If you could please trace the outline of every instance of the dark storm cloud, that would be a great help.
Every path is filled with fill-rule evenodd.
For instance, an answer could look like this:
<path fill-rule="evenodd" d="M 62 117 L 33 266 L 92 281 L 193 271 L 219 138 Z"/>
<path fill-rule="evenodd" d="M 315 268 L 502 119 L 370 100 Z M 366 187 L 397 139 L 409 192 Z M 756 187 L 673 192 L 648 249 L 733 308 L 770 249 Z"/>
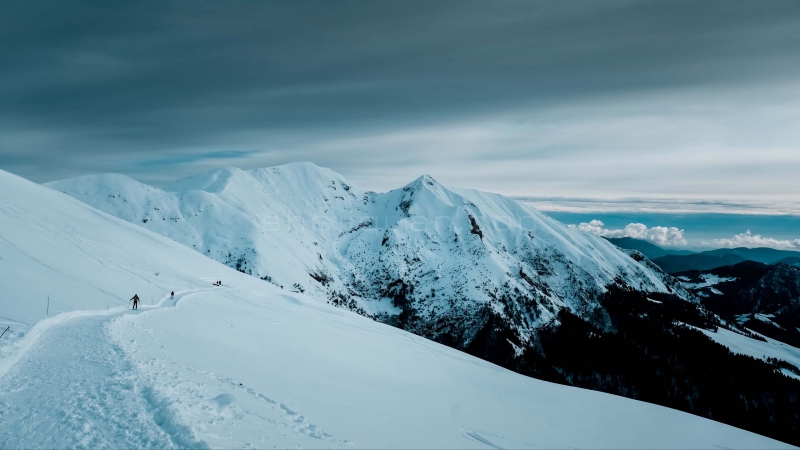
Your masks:
<path fill-rule="evenodd" d="M 467 122 L 521 108 L 534 110 L 592 97 L 657 91 L 674 87 L 760 85 L 783 82 L 800 72 L 800 4 L 794 1 L 748 2 L 518 1 L 484 2 L 454 1 L 194 2 L 40 2 L 27 0 L 4 2 L 0 22 L 0 167 L 40 182 L 92 172 L 114 171 L 136 174 L 144 181 L 158 182 L 194 169 L 205 160 L 249 166 L 310 159 L 344 172 L 366 164 L 397 163 L 396 155 L 384 155 L 381 148 L 332 149 L 322 143 L 430 126 Z M 506 149 L 493 148 L 470 157 L 478 162 Z M 553 144 L 551 152 L 573 144 Z"/>

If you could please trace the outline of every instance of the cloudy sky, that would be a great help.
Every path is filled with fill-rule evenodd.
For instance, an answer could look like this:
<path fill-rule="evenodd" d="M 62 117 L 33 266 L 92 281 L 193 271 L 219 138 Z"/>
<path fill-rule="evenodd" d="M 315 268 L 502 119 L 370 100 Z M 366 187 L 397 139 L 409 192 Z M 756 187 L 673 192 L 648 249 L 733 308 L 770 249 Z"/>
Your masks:
<path fill-rule="evenodd" d="M 92 173 L 120 172 L 154 185 L 225 164 L 249 169 L 305 159 L 332 168 L 368 190 L 396 188 L 426 172 L 446 184 L 490 190 L 561 208 L 592 203 L 625 209 L 637 204 L 655 205 L 654 209 L 800 212 L 800 2 L 794 1 L 472 1 L 172 2 L 10 1 L 4 2 L 0 22 L 0 168 L 40 182 Z"/>

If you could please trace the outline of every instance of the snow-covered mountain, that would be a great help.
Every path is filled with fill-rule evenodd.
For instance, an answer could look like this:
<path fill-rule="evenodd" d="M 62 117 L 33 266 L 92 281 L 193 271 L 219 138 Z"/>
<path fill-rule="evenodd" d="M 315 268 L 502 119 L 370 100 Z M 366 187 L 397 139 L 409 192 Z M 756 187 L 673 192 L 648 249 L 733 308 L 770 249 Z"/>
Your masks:
<path fill-rule="evenodd" d="M 0 341 L 0 448 L 148 448 L 197 447 L 496 448 L 587 447 L 602 448 L 787 448 L 777 441 L 674 410 L 606 394 L 557 385 L 521 376 L 447 347 L 323 303 L 235 271 L 158 234 L 118 219 L 54 191 L 0 170 L 0 320 L 11 328 Z M 138 312 L 123 308 L 131 294 L 138 293 L 144 304 Z M 223 280 L 223 287 L 211 287 L 214 280 Z"/>
<path fill-rule="evenodd" d="M 173 239 L 231 267 L 290 290 L 298 291 L 462 349 L 471 344 L 476 334 L 493 320 L 507 325 L 524 344 L 540 326 L 552 322 L 561 308 L 600 323 L 606 320 L 597 300 L 611 284 L 646 292 L 673 292 L 687 299 L 692 296 L 640 255 L 634 259 L 602 238 L 567 227 L 544 214 L 503 196 L 470 190 L 446 188 L 426 175 L 399 189 L 384 193 L 364 192 L 335 172 L 307 163 L 295 163 L 277 167 L 244 171 L 233 168 L 218 169 L 178 181 L 160 190 L 122 175 L 95 175 L 47 184 L 103 211 Z M 509 349 L 520 343 L 505 343 Z"/>
<path fill-rule="evenodd" d="M 48 184 L 110 214 L 173 239 L 282 292 L 295 292 L 409 331 L 515 371 L 541 379 L 622 395 L 680 409 L 791 442 L 800 441 L 795 411 L 800 401 L 800 383 L 792 377 L 795 362 L 764 360 L 730 354 L 714 337 L 723 323 L 678 282 L 636 250 L 622 250 L 602 238 L 566 226 L 533 209 L 499 195 L 442 186 L 426 175 L 399 189 L 384 193 L 365 192 L 335 173 L 307 162 L 248 171 L 226 168 L 200 174 L 159 189 L 120 175 L 99 175 Z"/>

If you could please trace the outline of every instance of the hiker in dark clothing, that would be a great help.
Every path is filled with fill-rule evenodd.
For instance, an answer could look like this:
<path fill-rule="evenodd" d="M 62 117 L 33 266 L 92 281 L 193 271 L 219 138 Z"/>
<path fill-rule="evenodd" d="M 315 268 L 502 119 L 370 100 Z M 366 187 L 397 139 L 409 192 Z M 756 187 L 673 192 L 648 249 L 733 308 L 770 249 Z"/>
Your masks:
<path fill-rule="evenodd" d="M 174 299 L 174 291 L 171 292 L 171 297 L 169 298 Z"/>
<path fill-rule="evenodd" d="M 137 294 L 136 294 L 129 300 L 132 301 L 133 301 L 133 308 L 131 309 L 138 309 L 139 298 Z"/>

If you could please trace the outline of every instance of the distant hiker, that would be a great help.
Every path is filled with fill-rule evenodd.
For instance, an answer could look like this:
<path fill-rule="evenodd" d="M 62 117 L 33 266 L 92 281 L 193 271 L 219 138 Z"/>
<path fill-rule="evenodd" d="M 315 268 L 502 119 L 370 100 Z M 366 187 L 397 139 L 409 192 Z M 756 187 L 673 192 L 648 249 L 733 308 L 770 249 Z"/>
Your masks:
<path fill-rule="evenodd" d="M 139 298 L 137 294 L 136 294 L 128 301 L 132 301 L 133 303 L 133 308 L 131 309 L 138 309 Z"/>
<path fill-rule="evenodd" d="M 174 299 L 174 291 L 172 291 L 171 294 L 170 299 Z"/>

